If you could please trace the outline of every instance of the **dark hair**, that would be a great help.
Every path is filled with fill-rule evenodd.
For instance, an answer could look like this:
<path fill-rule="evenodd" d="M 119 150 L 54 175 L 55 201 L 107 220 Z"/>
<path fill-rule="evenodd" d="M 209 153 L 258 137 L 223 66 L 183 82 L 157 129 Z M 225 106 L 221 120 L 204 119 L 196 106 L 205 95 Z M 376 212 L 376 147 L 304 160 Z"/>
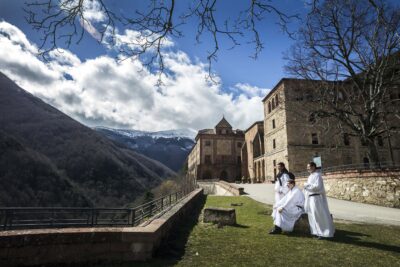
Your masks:
<path fill-rule="evenodd" d="M 295 185 L 296 184 L 295 180 L 288 180 L 288 183 L 291 184 Z"/>
<path fill-rule="evenodd" d="M 308 163 L 309 165 L 314 167 L 315 169 L 316 167 L 316 166 L 315 162 L 312 162 L 312 161 Z"/>
<path fill-rule="evenodd" d="M 291 180 L 295 180 L 295 175 L 293 173 L 289 172 L 288 171 L 288 175 Z"/>
<path fill-rule="evenodd" d="M 283 162 L 279 162 L 278 165 L 282 165 L 280 166 L 285 167 L 285 164 Z"/>

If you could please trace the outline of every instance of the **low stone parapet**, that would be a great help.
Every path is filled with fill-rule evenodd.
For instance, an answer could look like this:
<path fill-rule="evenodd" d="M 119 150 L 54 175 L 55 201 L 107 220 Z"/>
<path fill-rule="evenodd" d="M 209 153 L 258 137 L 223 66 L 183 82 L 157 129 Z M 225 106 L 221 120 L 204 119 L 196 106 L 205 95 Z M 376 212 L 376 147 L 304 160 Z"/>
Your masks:
<path fill-rule="evenodd" d="M 150 259 L 163 240 L 168 237 L 169 233 L 173 227 L 177 227 L 180 221 L 184 220 L 184 216 L 192 211 L 196 205 L 202 204 L 203 194 L 202 189 L 197 189 L 179 202 L 168 211 L 158 218 L 153 220 L 145 226 L 141 227 L 118 227 L 84 228 L 46 229 L 4 231 L 0 232 L 0 266 L 4 267 L 11 266 L 25 266 L 63 263 L 67 264 L 100 261 L 115 261 L 119 262 L 128 261 L 142 261 Z"/>
<path fill-rule="evenodd" d="M 238 196 L 243 194 L 244 192 L 244 188 L 236 185 L 231 184 L 225 181 L 220 180 L 220 181 L 217 182 L 217 184 L 233 194 L 234 196 Z"/>
<path fill-rule="evenodd" d="M 400 208 L 400 171 L 355 170 L 347 170 L 345 171 L 327 172 L 323 174 L 323 178 L 327 196 L 339 199 L 383 206 L 395 208 Z M 297 184 L 301 187 L 307 181 L 307 177 L 297 177 L 296 180 Z"/>

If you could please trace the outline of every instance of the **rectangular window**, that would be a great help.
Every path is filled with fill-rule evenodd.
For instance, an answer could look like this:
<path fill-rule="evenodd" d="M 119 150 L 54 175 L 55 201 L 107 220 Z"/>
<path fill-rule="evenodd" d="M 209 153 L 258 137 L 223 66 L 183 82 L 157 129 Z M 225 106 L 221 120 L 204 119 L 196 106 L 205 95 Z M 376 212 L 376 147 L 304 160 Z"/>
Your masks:
<path fill-rule="evenodd" d="M 312 144 L 318 144 L 319 142 L 318 141 L 318 137 L 317 133 L 312 133 Z"/>
<path fill-rule="evenodd" d="M 316 119 L 315 117 L 315 113 L 310 113 L 309 116 L 309 122 L 314 123 L 315 123 Z"/>
<path fill-rule="evenodd" d="M 276 109 L 275 108 L 275 100 L 276 99 L 272 98 L 272 110 Z"/>
<path fill-rule="evenodd" d="M 361 145 L 363 146 L 367 146 L 367 141 L 365 139 L 361 138 Z"/>
<path fill-rule="evenodd" d="M 273 140 L 273 149 L 277 148 L 276 147 L 276 142 L 274 138 Z"/>
<path fill-rule="evenodd" d="M 378 145 L 382 147 L 384 144 L 382 136 L 378 136 L 377 141 L 378 139 Z"/>
<path fill-rule="evenodd" d="M 211 155 L 205 155 L 205 163 L 207 164 L 211 164 Z"/>
<path fill-rule="evenodd" d="M 275 168 L 276 164 L 276 160 L 273 160 L 273 165 Z"/>
<path fill-rule="evenodd" d="M 272 128 L 275 129 L 275 119 L 273 119 L 272 122 Z"/>
<path fill-rule="evenodd" d="M 271 111 L 271 102 L 269 102 L 268 105 L 268 113 L 272 112 Z"/>
<path fill-rule="evenodd" d="M 210 140 L 206 140 L 205 142 L 205 146 L 211 146 L 211 141 Z"/>
<path fill-rule="evenodd" d="M 347 146 L 351 145 L 350 144 L 350 139 L 349 134 L 345 133 L 344 132 L 343 137 L 344 145 Z"/>
<path fill-rule="evenodd" d="M 279 105 L 278 94 L 275 96 L 276 107 Z"/>

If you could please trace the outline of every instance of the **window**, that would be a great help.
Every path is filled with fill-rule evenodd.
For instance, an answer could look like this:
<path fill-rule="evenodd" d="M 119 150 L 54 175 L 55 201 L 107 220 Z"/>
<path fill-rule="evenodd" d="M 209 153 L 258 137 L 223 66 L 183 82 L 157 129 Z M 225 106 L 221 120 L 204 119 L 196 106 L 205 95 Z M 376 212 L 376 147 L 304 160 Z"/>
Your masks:
<path fill-rule="evenodd" d="M 272 127 L 274 130 L 276 126 L 275 125 L 275 119 L 273 119 L 272 122 Z"/>
<path fill-rule="evenodd" d="M 211 164 L 211 155 L 205 155 L 205 163 L 207 164 Z"/>
<path fill-rule="evenodd" d="M 382 147 L 384 145 L 382 136 L 378 136 L 377 140 L 378 138 L 378 145 Z"/>
<path fill-rule="evenodd" d="M 275 100 L 276 99 L 272 98 L 272 110 L 276 109 L 275 108 Z"/>
<path fill-rule="evenodd" d="M 350 144 L 350 138 L 348 133 L 344 133 L 343 136 L 343 141 L 345 146 L 349 146 Z"/>
<path fill-rule="evenodd" d="M 241 148 L 242 147 L 242 143 L 240 142 L 238 142 L 237 145 L 238 148 Z"/>
<path fill-rule="evenodd" d="M 277 148 L 276 147 L 276 142 L 274 138 L 273 140 L 273 149 Z"/>
<path fill-rule="evenodd" d="M 319 142 L 318 141 L 318 137 L 317 133 L 312 133 L 312 144 L 318 144 Z"/>
<path fill-rule="evenodd" d="M 268 106 L 268 113 L 272 112 L 271 111 L 271 103 L 269 101 Z"/>
<path fill-rule="evenodd" d="M 276 164 L 276 160 L 273 160 L 273 165 L 275 168 Z"/>
<path fill-rule="evenodd" d="M 309 102 L 313 101 L 313 94 L 311 92 L 307 92 L 306 91 L 305 96 L 306 101 L 311 101 Z"/>
<path fill-rule="evenodd" d="M 205 146 L 211 146 L 211 141 L 210 140 L 206 140 L 205 142 Z"/>
<path fill-rule="evenodd" d="M 314 113 L 310 113 L 309 118 L 309 122 L 314 123 L 315 123 L 316 119 L 315 118 L 315 114 Z"/>
<path fill-rule="evenodd" d="M 303 101 L 303 95 L 301 91 L 298 91 L 296 97 L 296 101 Z"/>
<path fill-rule="evenodd" d="M 241 156 L 237 156 L 237 164 L 241 164 Z"/>
<path fill-rule="evenodd" d="M 276 107 L 279 105 L 278 94 L 275 96 L 275 101 Z"/>
<path fill-rule="evenodd" d="M 363 138 L 361 138 L 361 145 L 363 146 L 367 146 L 367 141 Z"/>

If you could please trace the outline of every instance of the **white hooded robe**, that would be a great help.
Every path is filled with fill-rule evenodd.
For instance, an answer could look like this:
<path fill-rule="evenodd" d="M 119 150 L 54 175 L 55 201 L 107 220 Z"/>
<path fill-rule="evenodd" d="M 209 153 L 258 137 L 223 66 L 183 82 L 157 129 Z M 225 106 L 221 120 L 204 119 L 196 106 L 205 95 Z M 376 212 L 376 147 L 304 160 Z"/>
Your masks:
<path fill-rule="evenodd" d="M 274 210 L 273 214 L 274 224 L 280 227 L 283 231 L 288 232 L 294 231 L 293 230 L 294 225 L 304 211 L 303 207 L 304 205 L 304 196 L 301 190 L 295 185 L 279 202 L 274 205 Z M 280 214 L 276 209 L 283 208 L 282 212 Z"/>
<path fill-rule="evenodd" d="M 314 172 L 309 175 L 307 183 L 306 182 L 304 186 L 305 202 L 305 206 L 304 204 L 305 211 L 308 215 L 308 217 L 311 233 L 313 235 L 324 237 L 333 237 L 335 231 L 333 221 L 331 214 L 329 210 L 322 177 L 319 172 Z"/>

